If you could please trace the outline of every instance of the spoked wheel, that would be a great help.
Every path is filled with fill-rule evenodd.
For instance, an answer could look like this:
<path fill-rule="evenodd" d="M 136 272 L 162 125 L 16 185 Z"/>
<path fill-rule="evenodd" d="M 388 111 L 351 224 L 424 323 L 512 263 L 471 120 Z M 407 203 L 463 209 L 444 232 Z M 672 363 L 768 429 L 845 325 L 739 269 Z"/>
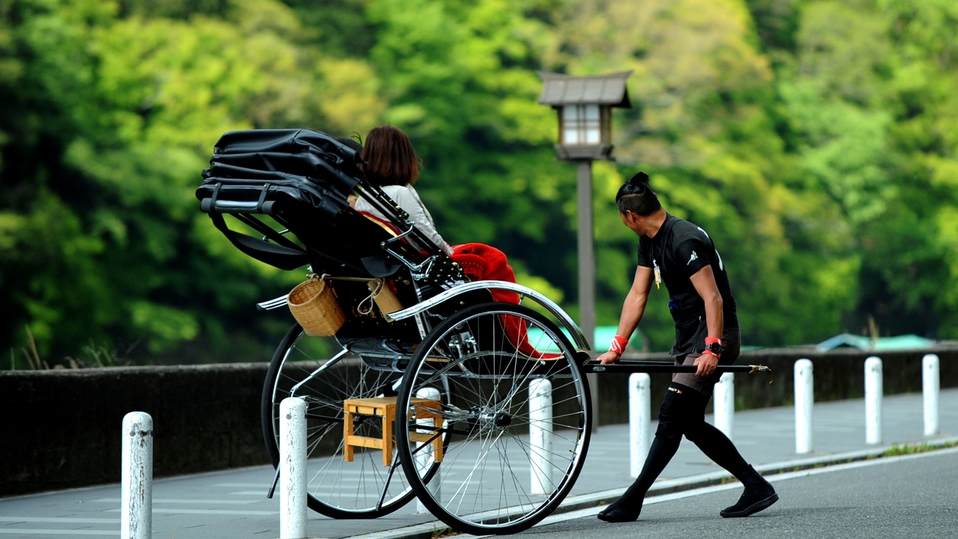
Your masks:
<path fill-rule="evenodd" d="M 298 325 L 293 325 L 274 354 L 265 382 L 262 403 L 263 428 L 267 449 L 274 467 L 279 463 L 278 441 L 279 437 L 280 405 L 283 399 L 291 396 L 304 398 L 307 404 L 307 476 L 308 507 L 332 518 L 375 518 L 391 513 L 411 500 L 414 494 L 403 473 L 393 449 L 390 466 L 384 466 L 382 450 L 354 446 L 352 461 L 347 461 L 344 454 L 344 401 L 348 399 L 395 398 L 403 373 L 371 369 L 358 356 L 344 352 L 329 360 L 318 344 L 320 339 L 307 336 Z M 353 433 L 360 436 L 382 440 L 383 419 L 375 416 L 353 416 Z M 422 469 L 426 478 L 434 472 L 434 466 Z M 441 399 L 448 399 L 445 389 L 441 387 Z"/>
<path fill-rule="evenodd" d="M 591 434 L 592 419 L 588 386 L 568 339 L 547 318 L 525 307 L 508 304 L 484 304 L 464 309 L 439 324 L 421 344 L 406 371 L 397 406 L 408 413 L 397 413 L 396 438 L 404 471 L 417 496 L 433 514 L 455 530 L 477 535 L 516 533 L 534 525 L 556 509 L 575 483 L 584 461 Z M 422 397 L 433 388 L 449 386 L 453 402 L 438 405 Z M 416 463 L 441 460 L 439 472 L 432 476 L 423 474 Z M 446 436 L 446 445 L 439 459 L 433 437 Z M 551 395 L 551 406 L 540 398 L 530 399 L 531 392 Z M 551 428 L 551 446 L 542 432 Z"/>

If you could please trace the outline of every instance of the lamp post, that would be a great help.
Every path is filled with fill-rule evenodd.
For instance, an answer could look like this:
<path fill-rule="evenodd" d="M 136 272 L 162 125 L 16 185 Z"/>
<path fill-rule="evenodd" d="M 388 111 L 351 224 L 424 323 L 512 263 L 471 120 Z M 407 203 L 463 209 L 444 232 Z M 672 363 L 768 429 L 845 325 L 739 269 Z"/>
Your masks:
<path fill-rule="evenodd" d="M 543 82 L 543 90 L 538 103 L 551 106 L 557 111 L 559 124 L 559 141 L 556 147 L 558 159 L 577 162 L 577 202 L 578 284 L 580 315 L 580 326 L 594 348 L 596 323 L 595 306 L 595 270 L 593 200 L 591 164 L 593 160 L 612 160 L 611 125 L 611 111 L 612 107 L 631 108 L 626 87 L 626 80 L 632 72 L 628 71 L 596 76 L 573 76 L 543 72 L 538 73 Z M 592 405 L 594 417 L 594 428 L 598 427 L 599 417 L 598 381 L 595 374 L 587 374 L 592 392 Z"/>

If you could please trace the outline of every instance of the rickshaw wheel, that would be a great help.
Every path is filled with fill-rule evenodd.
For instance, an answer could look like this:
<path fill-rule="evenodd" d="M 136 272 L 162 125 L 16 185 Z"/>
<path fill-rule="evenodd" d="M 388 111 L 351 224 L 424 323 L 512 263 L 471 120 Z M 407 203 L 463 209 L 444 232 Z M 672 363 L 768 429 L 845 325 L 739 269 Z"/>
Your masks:
<path fill-rule="evenodd" d="M 592 413 L 588 385 L 569 340 L 548 318 L 524 306 L 488 302 L 464 309 L 441 322 L 424 339 L 406 370 L 398 399 L 398 410 L 395 429 L 400 460 L 410 485 L 424 505 L 438 518 L 457 531 L 478 535 L 515 533 L 531 527 L 556 509 L 571 489 L 583 465 L 591 434 Z M 423 474 L 422 467 L 435 465 L 437 449 L 432 437 L 443 435 L 446 443 L 436 475 Z M 447 387 L 453 399 L 440 405 L 423 398 L 432 388 Z M 549 394 L 552 406 L 539 399 L 530 400 L 531 392 Z M 551 430 L 551 446 L 542 432 Z M 551 422 L 542 416 L 551 411 Z"/>
<path fill-rule="evenodd" d="M 283 399 L 292 396 L 304 398 L 307 404 L 307 487 L 309 508 L 332 518 L 368 519 L 388 515 L 413 499 L 414 493 L 399 467 L 397 456 L 393 448 L 393 467 L 383 466 L 383 452 L 378 449 L 354 448 L 353 461 L 347 462 L 344 457 L 344 400 L 395 396 L 403 373 L 371 368 L 356 354 L 342 353 L 329 360 L 326 349 L 334 340 L 307 336 L 297 323 L 289 331 L 275 352 L 266 377 L 261 403 L 263 432 L 268 454 L 274 467 L 279 464 L 279 440 L 280 405 Z M 375 417 L 358 417 L 354 422 L 354 433 L 365 437 L 382 438 L 382 420 Z M 434 473 L 434 466 L 424 470 L 427 477 Z M 448 398 L 443 390 L 442 399 Z"/>

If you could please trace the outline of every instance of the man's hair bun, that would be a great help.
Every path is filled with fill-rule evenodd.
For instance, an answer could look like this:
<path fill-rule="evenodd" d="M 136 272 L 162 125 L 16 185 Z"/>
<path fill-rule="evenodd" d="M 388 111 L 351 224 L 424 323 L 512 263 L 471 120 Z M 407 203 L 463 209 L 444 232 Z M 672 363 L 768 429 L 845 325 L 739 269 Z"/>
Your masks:
<path fill-rule="evenodd" d="M 648 187 L 650 179 L 647 173 L 641 172 L 637 172 L 629 181 L 630 184 L 636 187 Z"/>

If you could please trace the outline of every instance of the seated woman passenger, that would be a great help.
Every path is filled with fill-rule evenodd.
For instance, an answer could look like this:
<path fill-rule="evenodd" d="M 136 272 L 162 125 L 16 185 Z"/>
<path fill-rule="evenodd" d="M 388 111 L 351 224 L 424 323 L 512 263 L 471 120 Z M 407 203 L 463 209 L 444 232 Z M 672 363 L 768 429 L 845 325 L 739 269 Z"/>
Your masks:
<path fill-rule="evenodd" d="M 437 232 L 434 222 L 412 185 L 419 177 L 420 161 L 406 133 L 395 127 L 384 125 L 372 129 L 367 135 L 361 156 L 365 162 L 364 170 L 367 181 L 379 187 L 409 215 L 409 220 L 447 255 L 462 267 L 464 274 L 471 280 L 500 280 L 515 283 L 515 275 L 504 253 L 494 247 L 478 243 L 469 243 L 450 247 Z M 510 339 L 521 353 L 533 358 L 548 359 L 555 355 L 537 351 L 528 341 L 525 324 L 520 318 L 503 316 L 504 327 Z M 520 298 L 517 292 L 494 287 L 490 291 L 493 301 L 518 304 Z M 360 198 L 355 201 L 354 208 L 358 211 L 385 220 L 385 216 L 367 201 Z"/>
<path fill-rule="evenodd" d="M 361 156 L 365 162 L 364 169 L 367 181 L 379 187 L 409 215 L 410 222 L 447 255 L 453 255 L 453 250 L 437 232 L 433 219 L 421 201 L 413 185 L 419 179 L 420 161 L 407 135 L 401 130 L 392 126 L 384 125 L 372 129 L 367 135 Z M 387 218 L 365 199 L 359 198 L 355 204 L 355 210 L 383 219 Z"/>

